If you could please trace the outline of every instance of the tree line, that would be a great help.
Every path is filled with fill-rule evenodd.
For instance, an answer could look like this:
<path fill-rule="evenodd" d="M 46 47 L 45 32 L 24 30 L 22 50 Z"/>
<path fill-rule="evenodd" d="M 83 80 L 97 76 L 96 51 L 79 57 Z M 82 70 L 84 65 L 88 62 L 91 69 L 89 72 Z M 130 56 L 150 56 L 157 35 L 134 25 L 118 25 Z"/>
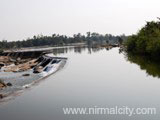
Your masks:
<path fill-rule="evenodd" d="M 116 36 L 109 34 L 101 35 L 103 34 L 87 32 L 86 35 L 82 35 L 81 33 L 75 34 L 71 37 L 69 37 L 65 35 L 54 34 L 50 36 L 46 36 L 40 35 L 34 36 L 25 40 L 19 41 L 21 40 L 15 41 L 10 41 L 4 40 L 0 41 L 0 48 L 3 49 L 23 48 L 28 47 L 45 46 L 55 46 L 68 45 L 74 43 L 85 43 L 89 45 L 94 43 L 101 44 L 115 44 L 122 43 L 123 40 L 126 39 L 126 35 Z"/>

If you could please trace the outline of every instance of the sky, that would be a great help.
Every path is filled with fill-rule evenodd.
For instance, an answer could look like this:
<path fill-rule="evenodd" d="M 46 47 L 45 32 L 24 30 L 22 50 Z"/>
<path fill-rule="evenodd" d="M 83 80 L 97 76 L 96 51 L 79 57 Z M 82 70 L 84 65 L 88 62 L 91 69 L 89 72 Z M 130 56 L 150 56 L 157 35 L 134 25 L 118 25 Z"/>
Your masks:
<path fill-rule="evenodd" d="M 137 33 L 138 30 L 145 25 L 146 21 L 157 20 L 157 17 L 160 17 L 160 0 L 0 0 L 0 40 L 5 40 L 12 41 L 21 40 L 33 37 L 35 35 L 42 34 L 44 35 L 61 34 L 69 36 L 73 36 L 73 34 L 80 33 L 84 34 L 89 31 L 92 32 L 97 32 L 103 34 L 107 34 L 119 35 L 124 34 L 129 35 Z"/>

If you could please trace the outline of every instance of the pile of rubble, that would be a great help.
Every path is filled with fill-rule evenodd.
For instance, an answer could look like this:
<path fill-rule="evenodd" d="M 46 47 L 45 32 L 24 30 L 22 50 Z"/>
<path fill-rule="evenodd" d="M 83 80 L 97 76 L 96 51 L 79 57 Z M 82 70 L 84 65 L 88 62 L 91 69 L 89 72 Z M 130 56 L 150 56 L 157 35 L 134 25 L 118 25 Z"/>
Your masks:
<path fill-rule="evenodd" d="M 34 67 L 38 64 L 36 61 L 36 59 L 34 59 L 27 62 L 23 63 L 16 63 L 14 66 L 14 64 L 9 66 L 5 66 L 4 68 L 4 72 L 20 72 L 28 70 Z"/>
<path fill-rule="evenodd" d="M 26 59 L 22 59 L 20 58 L 14 59 L 8 56 L 0 56 L 0 69 L 5 72 L 20 72 L 28 70 L 32 68 L 38 64 L 37 60 L 36 62 L 37 59 L 32 59 L 30 58 Z"/>

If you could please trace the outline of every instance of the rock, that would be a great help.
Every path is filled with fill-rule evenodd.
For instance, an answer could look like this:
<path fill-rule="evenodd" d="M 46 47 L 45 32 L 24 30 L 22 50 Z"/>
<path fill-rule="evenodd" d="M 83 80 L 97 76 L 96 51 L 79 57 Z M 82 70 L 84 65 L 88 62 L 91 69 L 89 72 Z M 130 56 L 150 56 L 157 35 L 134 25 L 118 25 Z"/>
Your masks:
<path fill-rule="evenodd" d="M 3 88 L 4 86 L 1 82 L 0 84 L 0 88 Z"/>
<path fill-rule="evenodd" d="M 4 64 L 4 63 L 0 63 L 0 67 L 6 66 Z"/>
<path fill-rule="evenodd" d="M 18 56 L 17 61 L 20 61 L 22 59 L 19 57 Z"/>
<path fill-rule="evenodd" d="M 8 86 L 12 86 L 12 84 L 10 83 L 5 84 Z"/>
<path fill-rule="evenodd" d="M 3 88 L 8 86 L 1 80 L 0 81 L 0 88 Z"/>
<path fill-rule="evenodd" d="M 3 94 L 0 94 L 0 99 L 2 99 L 4 97 Z"/>
<path fill-rule="evenodd" d="M 43 69 L 43 67 L 41 66 L 37 66 L 39 67 L 36 67 L 33 73 L 41 73 Z"/>
<path fill-rule="evenodd" d="M 37 65 L 33 65 L 31 66 L 29 67 L 32 68 L 33 68 Z"/>
<path fill-rule="evenodd" d="M 21 76 L 30 76 L 30 74 L 24 74 Z"/>

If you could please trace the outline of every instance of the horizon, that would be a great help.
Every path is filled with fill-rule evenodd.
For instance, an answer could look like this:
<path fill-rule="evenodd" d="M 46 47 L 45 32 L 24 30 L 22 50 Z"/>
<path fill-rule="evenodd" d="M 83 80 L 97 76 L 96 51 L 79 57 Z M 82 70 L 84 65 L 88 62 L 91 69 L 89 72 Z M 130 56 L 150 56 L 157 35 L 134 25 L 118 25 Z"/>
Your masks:
<path fill-rule="evenodd" d="M 140 1 L 136 0 L 134 1 L 120 0 L 122 1 L 116 0 L 66 0 L 68 1 L 62 0 L 57 1 L 55 0 L 27 0 L 29 1 L 21 0 L 16 0 L 12 1 L 6 0 L 0 0 L 0 15 L 1 19 L 0 26 L 0 42 L 4 39 L 8 41 L 15 41 L 22 40 L 33 37 L 35 35 L 43 34 L 45 36 L 49 36 L 55 33 L 56 34 L 64 35 L 68 36 L 72 36 L 77 33 L 86 34 L 87 31 L 103 34 L 122 35 L 122 34 L 129 35 L 137 33 L 140 28 L 145 25 L 146 21 L 156 20 L 158 16 L 160 10 L 159 5 L 160 1 L 156 0 L 152 0 L 146 1 L 142 0 Z"/>

